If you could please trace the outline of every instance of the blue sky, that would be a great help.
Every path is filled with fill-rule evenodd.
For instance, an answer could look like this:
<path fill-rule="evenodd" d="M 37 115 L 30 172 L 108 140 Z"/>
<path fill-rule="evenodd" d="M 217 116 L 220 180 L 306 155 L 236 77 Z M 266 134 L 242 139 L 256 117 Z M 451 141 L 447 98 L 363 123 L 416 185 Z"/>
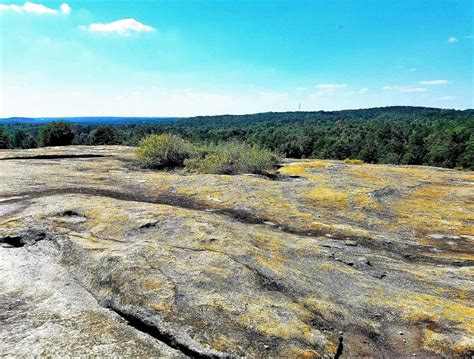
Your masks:
<path fill-rule="evenodd" d="M 430 0 L 297 1 L 178 0 L 168 1 L 44 1 L 32 2 L 0 0 L 0 116 L 179 116 L 297 110 L 301 103 L 301 110 L 329 110 L 392 105 L 416 105 L 449 108 L 473 108 L 473 60 L 474 38 L 472 1 Z"/>

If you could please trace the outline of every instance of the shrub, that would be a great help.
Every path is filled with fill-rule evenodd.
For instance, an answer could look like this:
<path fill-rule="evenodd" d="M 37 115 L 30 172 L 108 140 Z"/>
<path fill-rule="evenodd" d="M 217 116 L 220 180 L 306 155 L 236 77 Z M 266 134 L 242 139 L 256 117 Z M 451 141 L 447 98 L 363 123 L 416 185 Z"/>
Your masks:
<path fill-rule="evenodd" d="M 195 170 L 202 173 L 217 174 L 226 174 L 231 175 L 236 174 L 249 173 L 262 174 L 275 167 L 278 161 L 277 156 L 270 151 L 266 150 L 247 144 L 235 142 L 229 142 L 211 146 L 207 146 L 200 150 L 199 157 L 190 159 L 185 162 L 188 169 Z"/>
<path fill-rule="evenodd" d="M 184 161 L 192 155 L 192 145 L 177 135 L 167 134 L 155 135 L 153 134 L 142 140 L 136 151 L 137 157 L 143 166 L 150 168 L 157 169 L 181 167 L 184 166 Z"/>
<path fill-rule="evenodd" d="M 57 122 L 53 122 L 41 128 L 40 135 L 40 145 L 44 147 L 45 146 L 64 146 L 71 145 L 74 138 L 74 133 L 70 125 L 63 121 L 59 121 Z"/>
<path fill-rule="evenodd" d="M 99 126 L 90 133 L 90 143 L 93 145 L 114 145 L 120 143 L 120 138 L 118 131 L 114 128 L 110 126 Z"/>
<path fill-rule="evenodd" d="M 364 162 L 363 160 L 357 159 L 346 159 L 345 158 L 344 163 L 349 164 L 355 164 L 355 165 L 359 164 L 363 164 Z"/>

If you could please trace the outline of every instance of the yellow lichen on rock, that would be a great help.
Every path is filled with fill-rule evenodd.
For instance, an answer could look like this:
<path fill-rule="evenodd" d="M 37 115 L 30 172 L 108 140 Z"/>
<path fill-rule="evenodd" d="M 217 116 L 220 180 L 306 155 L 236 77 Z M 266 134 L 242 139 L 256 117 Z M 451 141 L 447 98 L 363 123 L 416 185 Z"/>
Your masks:
<path fill-rule="evenodd" d="M 236 176 L 198 175 L 185 172 L 158 172 L 141 169 L 133 162 L 133 149 L 121 147 L 71 147 L 66 149 L 40 149 L 15 153 L 16 157 L 50 153 L 63 154 L 60 160 L 12 159 L 6 150 L 0 163 L 0 269 L 3 281 L 13 288 L 19 274 L 29 268 L 22 280 L 35 274 L 36 266 L 17 267 L 11 264 L 31 260 L 55 263 L 54 269 L 43 268 L 42 274 L 46 279 L 59 268 L 70 275 L 68 283 L 90 293 L 79 296 L 68 294 L 68 306 L 86 299 L 102 307 L 105 318 L 91 317 L 92 321 L 66 321 L 71 329 L 79 328 L 87 345 L 93 348 L 102 337 L 98 330 L 103 320 L 105 335 L 116 340 L 115 330 L 128 328 L 123 338 L 140 338 L 150 345 L 143 353 L 134 346 L 134 353 L 160 356 L 161 350 L 153 351 L 159 340 L 139 333 L 141 327 L 159 331 L 158 338 L 167 338 L 194 353 L 225 357 L 331 357 L 343 351 L 342 357 L 440 356 L 463 357 L 472 352 L 474 314 L 471 299 L 474 294 L 473 173 L 425 167 L 359 164 L 320 160 L 287 160 L 273 176 L 240 175 Z M 0 299 L 0 310 L 8 314 L 6 323 L 20 333 L 26 331 L 10 318 L 22 318 L 19 303 L 47 304 L 68 291 L 69 285 L 58 286 L 52 280 L 35 289 L 53 288 L 48 295 L 16 300 L 17 288 Z M 30 342 L 38 341 L 44 346 L 65 339 L 61 333 L 42 337 L 33 329 Z M 100 154 L 108 156 L 82 159 L 64 157 L 69 153 Z M 29 320 L 23 328 L 36 328 L 34 320 Z M 18 336 L 1 332 L 7 340 Z M 92 348 L 82 354 L 98 354 Z M 75 315 L 80 316 L 85 312 L 79 308 Z"/>

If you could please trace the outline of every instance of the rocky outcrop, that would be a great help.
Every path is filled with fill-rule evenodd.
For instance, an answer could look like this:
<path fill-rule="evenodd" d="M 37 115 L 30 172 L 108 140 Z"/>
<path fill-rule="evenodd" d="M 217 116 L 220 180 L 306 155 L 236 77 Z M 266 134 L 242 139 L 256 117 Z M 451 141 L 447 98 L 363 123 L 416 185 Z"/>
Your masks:
<path fill-rule="evenodd" d="M 249 175 L 237 176 L 199 175 L 182 172 L 153 172 L 136 167 L 132 148 L 113 146 L 0 151 L 0 356 L 22 356 L 219 357 L 372 357 L 417 356 L 469 357 L 474 351 L 473 264 L 473 173 L 425 167 L 347 164 L 336 161 L 288 161 L 275 175 L 267 177 Z"/>

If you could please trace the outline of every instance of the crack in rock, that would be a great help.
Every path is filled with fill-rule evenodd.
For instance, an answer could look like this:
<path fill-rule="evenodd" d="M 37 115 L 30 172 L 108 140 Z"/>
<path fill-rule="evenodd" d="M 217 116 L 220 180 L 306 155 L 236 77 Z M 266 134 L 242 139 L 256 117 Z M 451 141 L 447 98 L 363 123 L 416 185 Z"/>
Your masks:
<path fill-rule="evenodd" d="M 334 359 L 339 359 L 343 353 L 344 346 L 343 343 L 343 336 L 340 336 L 339 339 L 339 343 L 336 352 L 334 356 Z"/>
<path fill-rule="evenodd" d="M 172 348 L 178 350 L 185 355 L 192 358 L 203 359 L 216 359 L 226 357 L 232 357 L 230 356 L 226 356 L 210 353 L 206 353 L 190 347 L 177 339 L 173 334 L 166 332 L 144 320 L 136 316 L 110 306 L 106 306 L 106 308 L 112 311 L 125 320 L 128 325 L 141 332 L 149 335 Z"/>
<path fill-rule="evenodd" d="M 0 158 L 0 161 L 17 160 L 30 160 L 43 159 L 47 160 L 62 159 L 72 159 L 79 158 L 79 159 L 83 158 L 87 159 L 88 158 L 98 158 L 111 157 L 107 155 L 91 154 L 81 154 L 77 155 L 67 154 L 58 154 L 56 155 L 52 154 L 50 155 L 45 155 L 23 156 L 18 156 L 12 157 Z"/>

